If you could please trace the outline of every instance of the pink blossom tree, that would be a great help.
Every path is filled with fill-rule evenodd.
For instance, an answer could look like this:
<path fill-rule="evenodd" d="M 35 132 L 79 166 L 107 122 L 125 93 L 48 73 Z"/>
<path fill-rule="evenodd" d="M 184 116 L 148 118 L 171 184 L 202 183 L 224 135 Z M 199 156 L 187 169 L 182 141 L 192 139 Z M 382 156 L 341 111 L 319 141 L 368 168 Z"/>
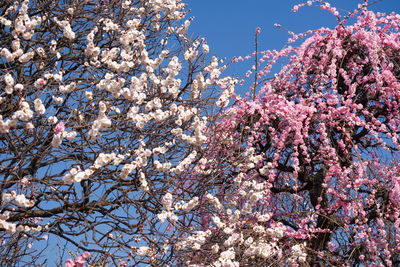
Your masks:
<path fill-rule="evenodd" d="M 396 14 L 381 14 L 367 10 L 367 1 L 345 17 L 327 3 L 309 0 L 307 4 L 318 4 L 338 19 L 338 25 L 332 29 L 323 28 L 302 34 L 293 34 L 287 47 L 279 51 L 267 51 L 259 53 L 255 71 L 256 79 L 246 99 L 233 95 L 234 105 L 228 109 L 210 132 L 207 148 L 198 163 L 187 175 L 192 181 L 188 188 L 199 188 L 212 184 L 207 193 L 190 196 L 190 192 L 176 191 L 164 201 L 165 212 L 182 212 L 181 234 L 174 246 L 180 254 L 176 262 L 193 266 L 400 266 L 400 168 L 399 164 L 400 108 L 400 16 Z M 281 70 L 272 77 L 268 77 L 275 62 L 283 62 Z M 184 204 L 179 201 L 186 193 L 188 198 Z M 300 46 L 289 46 L 296 41 L 302 40 Z M 355 24 L 349 24 L 347 20 L 356 18 Z M 298 4 L 293 11 L 303 6 Z"/>

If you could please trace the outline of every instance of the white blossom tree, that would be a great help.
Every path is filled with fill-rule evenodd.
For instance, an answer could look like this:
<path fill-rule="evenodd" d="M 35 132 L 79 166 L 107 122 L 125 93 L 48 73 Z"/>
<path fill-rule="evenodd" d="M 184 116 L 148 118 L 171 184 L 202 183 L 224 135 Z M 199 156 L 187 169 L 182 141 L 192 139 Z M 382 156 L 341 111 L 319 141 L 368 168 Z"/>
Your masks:
<path fill-rule="evenodd" d="M 49 236 L 49 242 L 55 235 L 78 250 L 90 252 L 94 261 L 101 262 L 103 257 L 116 264 L 120 258 L 131 260 L 128 264 L 138 264 L 142 261 L 132 256 L 138 246 L 151 248 L 154 256 L 142 263 L 161 264 L 170 261 L 174 251 L 162 242 L 162 236 L 171 234 L 159 224 L 156 214 L 161 212 L 166 193 L 172 186 L 179 187 L 172 175 L 179 174 L 200 156 L 208 114 L 212 114 L 213 87 L 217 84 L 231 93 L 234 82 L 231 78 L 219 79 L 223 67 L 215 57 L 206 57 L 210 50 L 204 39 L 190 39 L 186 33 L 191 20 L 186 18 L 185 5 L 178 0 L 121 1 L 107 0 L 68 0 L 58 1 L 36 0 L 3 0 L 0 4 L 0 162 L 0 264 L 40 263 L 45 260 L 36 242 Z M 217 104 L 224 105 L 229 96 L 226 92 Z"/>

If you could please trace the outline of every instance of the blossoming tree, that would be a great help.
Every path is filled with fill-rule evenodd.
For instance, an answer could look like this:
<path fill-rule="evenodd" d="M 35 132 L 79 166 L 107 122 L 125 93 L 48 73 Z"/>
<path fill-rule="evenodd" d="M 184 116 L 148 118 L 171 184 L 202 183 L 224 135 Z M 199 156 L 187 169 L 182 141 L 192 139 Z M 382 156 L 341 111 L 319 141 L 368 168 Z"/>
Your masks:
<path fill-rule="evenodd" d="M 160 227 L 156 216 L 162 209 L 162 197 L 173 184 L 169 174 L 179 174 L 195 159 L 199 147 L 206 139 L 204 131 L 213 98 L 211 89 L 216 83 L 230 92 L 234 82 L 229 78 L 219 79 L 222 68 L 216 57 L 208 58 L 209 49 L 204 39 L 189 39 L 186 33 L 191 21 L 185 18 L 185 5 L 178 0 L 121 1 L 107 0 L 69 0 L 57 1 L 35 0 L 5 0 L 0 3 L 0 240 L 0 264 L 22 261 L 38 264 L 48 252 L 53 260 L 58 252 L 53 248 L 42 254 L 42 247 L 36 241 L 57 236 L 78 250 L 90 252 L 92 258 L 100 255 L 116 263 L 119 257 L 129 258 L 139 245 L 147 244 L 157 256 L 149 260 L 162 262 L 166 246 L 156 238 L 163 235 L 164 228 Z M 226 96 L 219 101 L 223 104 L 227 100 Z M 130 264 L 140 263 L 133 260 Z"/>
<path fill-rule="evenodd" d="M 175 247 L 180 252 L 179 263 L 194 266 L 400 266 L 400 171 L 399 167 L 400 107 L 400 15 L 376 13 L 367 10 L 367 0 L 353 12 L 341 17 L 336 9 L 321 1 L 309 1 L 305 4 L 317 4 L 337 18 L 339 24 L 332 29 L 323 28 L 302 34 L 293 34 L 290 43 L 302 40 L 299 46 L 288 46 L 279 51 L 267 51 L 258 53 L 256 80 L 251 93 L 244 99 L 234 96 L 235 104 L 225 112 L 209 137 L 207 151 L 189 175 L 200 184 L 214 183 L 213 189 L 185 204 L 192 216 L 183 217 L 182 222 L 186 227 Z M 179 201 L 182 194 L 172 194 L 164 200 L 164 213 L 185 209 Z M 277 62 L 283 62 L 281 70 L 275 76 L 269 77 L 272 66 Z M 347 23 L 352 18 L 355 24 Z M 295 11 L 303 5 L 295 6 Z"/>

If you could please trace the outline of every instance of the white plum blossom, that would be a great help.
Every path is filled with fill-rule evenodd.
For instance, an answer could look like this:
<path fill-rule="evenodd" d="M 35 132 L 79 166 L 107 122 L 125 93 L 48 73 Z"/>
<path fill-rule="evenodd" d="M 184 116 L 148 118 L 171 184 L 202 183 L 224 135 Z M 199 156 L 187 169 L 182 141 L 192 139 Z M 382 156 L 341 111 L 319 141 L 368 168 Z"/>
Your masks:
<path fill-rule="evenodd" d="M 22 194 L 18 194 L 14 191 L 10 192 L 12 193 L 5 193 L 2 195 L 2 199 L 4 202 L 8 202 L 15 201 L 15 202 L 19 207 L 28 208 L 33 206 L 35 201 L 29 200 Z"/>
<path fill-rule="evenodd" d="M 41 99 L 38 98 L 34 100 L 34 104 L 35 112 L 39 114 L 39 115 L 43 115 L 44 114 L 46 110 L 45 107 L 42 102 Z"/>
<path fill-rule="evenodd" d="M 32 52 L 28 52 L 22 55 L 18 58 L 19 62 L 23 63 L 27 63 L 28 62 L 34 57 L 35 53 L 36 52 L 30 51 Z"/>
<path fill-rule="evenodd" d="M 140 247 L 137 251 L 136 254 L 140 256 L 144 256 L 148 254 L 150 252 L 150 248 L 145 246 Z"/>
<path fill-rule="evenodd" d="M 4 77 L 4 80 L 7 86 L 13 86 L 14 84 L 14 80 L 11 74 L 7 73 Z"/>
<path fill-rule="evenodd" d="M 208 54 L 209 52 L 209 46 L 206 44 L 204 44 L 202 45 L 203 53 Z"/>

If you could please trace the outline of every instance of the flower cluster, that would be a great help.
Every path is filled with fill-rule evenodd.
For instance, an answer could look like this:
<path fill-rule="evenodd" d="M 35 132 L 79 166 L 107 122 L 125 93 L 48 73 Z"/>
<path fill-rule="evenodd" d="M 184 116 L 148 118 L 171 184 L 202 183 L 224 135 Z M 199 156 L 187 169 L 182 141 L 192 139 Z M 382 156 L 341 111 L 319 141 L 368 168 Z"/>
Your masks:
<path fill-rule="evenodd" d="M 74 261 L 73 259 L 68 259 L 65 266 L 68 267 L 83 267 L 87 259 L 89 258 L 90 254 L 89 252 L 84 252 L 82 256 L 78 256 L 80 257 L 78 259 Z"/>
<path fill-rule="evenodd" d="M 33 200 L 29 200 L 22 194 L 18 194 L 14 191 L 10 192 L 12 193 L 6 193 L 2 195 L 2 201 L 7 203 L 8 202 L 15 201 L 16 204 L 20 207 L 24 207 L 26 208 L 31 207 L 34 205 L 34 201 Z"/>

